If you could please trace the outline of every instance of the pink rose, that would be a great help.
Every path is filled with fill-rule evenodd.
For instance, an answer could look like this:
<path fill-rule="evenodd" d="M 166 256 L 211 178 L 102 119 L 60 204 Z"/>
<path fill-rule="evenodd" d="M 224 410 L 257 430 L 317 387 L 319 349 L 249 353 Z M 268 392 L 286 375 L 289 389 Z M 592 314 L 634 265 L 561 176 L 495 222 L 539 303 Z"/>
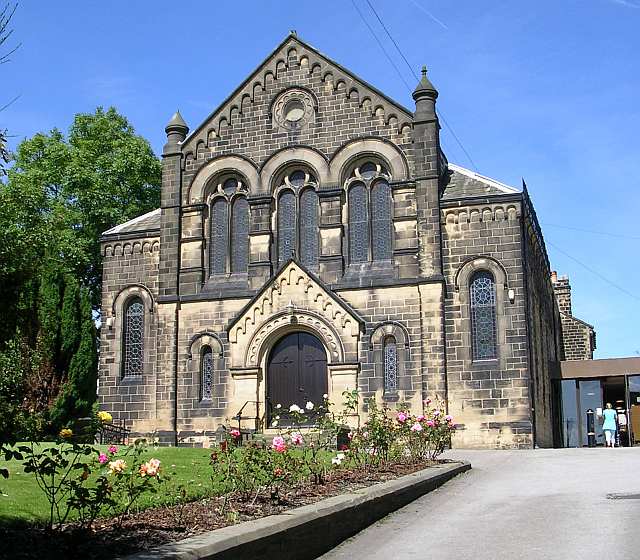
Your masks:
<path fill-rule="evenodd" d="M 430 398 L 428 398 L 423 402 L 427 405 L 428 405 L 432 402 Z"/>
<path fill-rule="evenodd" d="M 447 415 L 446 414 L 445 419 L 447 422 L 451 422 L 453 421 L 453 417 L 451 415 Z"/>
<path fill-rule="evenodd" d="M 428 427 L 434 427 L 435 425 L 434 421 L 432 420 L 427 420 L 426 424 L 427 424 Z"/>
<path fill-rule="evenodd" d="M 438 410 L 434 410 L 433 415 L 435 417 L 437 417 L 442 413 Z"/>
<path fill-rule="evenodd" d="M 106 454 L 102 453 L 100 453 L 98 459 L 100 464 L 103 464 L 107 462 L 108 460 L 108 458 Z"/>
<path fill-rule="evenodd" d="M 230 431 L 230 435 L 234 438 L 239 438 L 241 435 L 240 431 L 237 429 L 233 429 Z"/>
<path fill-rule="evenodd" d="M 418 422 L 417 422 L 411 426 L 410 430 L 414 432 L 419 432 L 423 430 L 422 425 Z"/>
<path fill-rule="evenodd" d="M 285 451 L 286 451 L 286 445 L 283 437 L 279 436 L 275 436 L 272 441 L 272 448 L 277 452 L 281 453 Z"/>
<path fill-rule="evenodd" d="M 416 419 L 419 422 L 421 422 L 425 420 L 425 416 L 421 414 L 422 415 L 418 415 Z"/>
<path fill-rule="evenodd" d="M 293 432 L 291 435 L 291 440 L 294 445 L 302 445 L 303 441 L 302 434 L 298 432 Z"/>
<path fill-rule="evenodd" d="M 397 414 L 397 418 L 398 422 L 403 423 L 407 420 L 407 416 L 404 412 L 400 412 Z"/>
<path fill-rule="evenodd" d="M 117 446 L 113 445 L 112 445 L 108 448 L 108 452 L 111 454 L 116 454 L 118 450 Z"/>

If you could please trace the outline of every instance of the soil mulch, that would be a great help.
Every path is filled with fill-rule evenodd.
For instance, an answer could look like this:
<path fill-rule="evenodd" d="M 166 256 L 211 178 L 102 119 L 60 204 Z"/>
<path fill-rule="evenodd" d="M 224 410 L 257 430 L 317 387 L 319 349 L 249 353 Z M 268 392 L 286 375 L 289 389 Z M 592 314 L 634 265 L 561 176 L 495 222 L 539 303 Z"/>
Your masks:
<path fill-rule="evenodd" d="M 9 524 L 0 524 L 0 559 L 32 560 L 76 559 L 107 560 L 144 550 L 166 543 L 178 541 L 211 530 L 280 513 L 319 501 L 325 498 L 351 492 L 358 489 L 394 479 L 424 469 L 431 464 L 395 464 L 375 469 L 348 469 L 332 471 L 324 484 L 305 484 L 276 499 L 261 495 L 254 501 L 242 501 L 237 498 L 228 498 L 212 497 L 181 505 L 149 509 L 129 515 L 119 528 L 116 519 L 100 519 L 95 523 L 93 531 L 86 531 L 71 523 L 60 530 L 50 532 L 41 527 L 23 523 Z"/>

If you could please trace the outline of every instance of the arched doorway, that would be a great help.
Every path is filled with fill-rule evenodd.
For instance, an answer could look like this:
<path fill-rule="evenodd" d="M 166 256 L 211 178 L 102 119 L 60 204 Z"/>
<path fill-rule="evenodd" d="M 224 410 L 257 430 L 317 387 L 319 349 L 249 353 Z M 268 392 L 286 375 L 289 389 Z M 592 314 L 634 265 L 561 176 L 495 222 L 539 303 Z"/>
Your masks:
<path fill-rule="evenodd" d="M 280 415 L 280 424 L 287 424 L 287 413 L 290 406 L 295 403 L 303 409 L 308 401 L 313 402 L 316 406 L 322 402 L 324 394 L 328 392 L 327 365 L 327 358 L 325 348 L 319 339 L 313 335 L 306 332 L 294 332 L 283 337 L 274 345 L 270 353 L 267 364 L 267 378 L 266 382 L 267 400 L 268 425 L 271 425 L 274 415 Z M 278 404 L 283 406 L 277 413 L 274 408 Z"/>

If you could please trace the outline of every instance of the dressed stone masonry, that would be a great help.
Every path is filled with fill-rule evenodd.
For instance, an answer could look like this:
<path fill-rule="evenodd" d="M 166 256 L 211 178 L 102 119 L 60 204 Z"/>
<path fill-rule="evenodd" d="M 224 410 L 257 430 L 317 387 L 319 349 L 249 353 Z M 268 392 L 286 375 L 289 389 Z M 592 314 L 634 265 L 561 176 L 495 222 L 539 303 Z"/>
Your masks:
<path fill-rule="evenodd" d="M 362 397 L 358 415 L 365 418 L 370 397 L 392 408 L 407 404 L 418 411 L 427 397 L 442 397 L 459 425 L 453 445 L 483 447 L 529 447 L 554 445 L 552 384 L 563 349 L 561 320 L 542 234 L 525 188 L 522 192 L 448 162 L 441 149 L 435 104 L 439 94 L 424 73 L 414 93 L 415 110 L 411 112 L 292 34 L 192 133 L 178 112 L 166 126 L 167 143 L 164 147 L 161 208 L 103 233 L 104 270 L 99 394 L 101 406 L 139 435 L 151 435 L 164 442 L 208 446 L 222 425 L 239 424 L 246 430 L 268 430 L 277 406 L 319 401 L 325 392 L 333 402 L 342 403 L 342 391 L 357 388 Z"/>

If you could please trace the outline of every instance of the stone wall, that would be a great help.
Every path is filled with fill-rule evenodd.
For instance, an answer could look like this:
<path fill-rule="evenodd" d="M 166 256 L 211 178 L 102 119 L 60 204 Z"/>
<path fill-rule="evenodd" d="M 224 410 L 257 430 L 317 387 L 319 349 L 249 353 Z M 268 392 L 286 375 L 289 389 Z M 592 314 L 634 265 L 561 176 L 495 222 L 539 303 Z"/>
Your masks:
<path fill-rule="evenodd" d="M 162 340 L 158 337 L 159 319 L 157 305 L 159 250 L 159 237 L 149 237 L 134 239 L 117 236 L 102 244 L 103 266 L 102 313 L 99 372 L 99 401 L 102 408 L 111 412 L 116 423 L 122 423 L 143 432 L 156 430 L 159 415 L 156 406 L 156 401 L 158 352 L 162 353 Z M 131 297 L 140 297 L 144 303 L 145 315 L 144 356 L 143 376 L 123 378 L 121 356 L 124 306 Z"/>
<path fill-rule="evenodd" d="M 555 409 L 553 379 L 558 379 L 560 362 L 563 358 L 562 335 L 559 310 L 554 297 L 549 263 L 537 220 L 527 195 L 525 193 L 525 207 L 523 222 L 525 272 L 528 307 L 528 333 L 530 362 L 532 401 L 531 405 L 534 412 L 536 444 L 541 447 L 553 447 L 555 442 L 554 427 L 554 417 L 560 412 Z"/>
<path fill-rule="evenodd" d="M 498 204 L 487 201 L 474 205 L 460 201 L 443 203 L 443 257 L 446 286 L 445 312 L 447 349 L 446 356 L 449 411 L 462 426 L 456 434 L 454 445 L 465 447 L 532 447 L 533 439 L 530 405 L 530 386 L 527 349 L 526 298 L 523 272 L 521 226 L 521 206 L 518 194 Z M 473 361 L 472 352 L 469 289 L 469 280 L 476 270 L 487 270 L 492 273 L 496 282 L 496 303 L 498 347 L 498 359 Z M 513 301 L 508 297 L 511 289 L 513 294 Z"/>
<path fill-rule="evenodd" d="M 596 336 L 594 328 L 590 325 L 573 316 L 572 312 L 571 285 L 567 276 L 558 277 L 555 271 L 552 275 L 552 285 L 561 315 L 560 316 L 562 324 L 562 335 L 564 347 L 565 360 L 578 360 L 593 359 L 593 355 L 596 345 Z"/>

